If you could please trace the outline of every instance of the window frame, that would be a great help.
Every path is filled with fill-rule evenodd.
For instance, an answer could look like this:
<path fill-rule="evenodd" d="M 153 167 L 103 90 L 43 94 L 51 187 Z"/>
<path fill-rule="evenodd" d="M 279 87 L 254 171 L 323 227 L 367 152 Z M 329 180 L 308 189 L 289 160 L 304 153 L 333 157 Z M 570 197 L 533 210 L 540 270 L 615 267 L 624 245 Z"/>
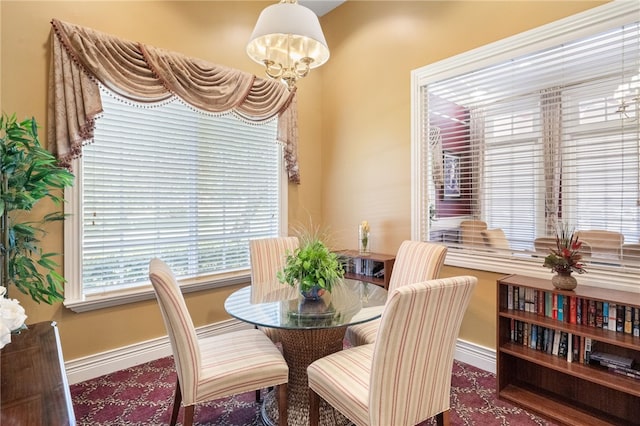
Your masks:
<path fill-rule="evenodd" d="M 457 75 L 464 74 L 531 53 L 556 46 L 568 41 L 602 32 L 634 21 L 640 10 L 640 6 L 634 2 L 616 1 L 609 3 L 461 54 L 443 60 L 411 71 L 411 237 L 415 240 L 421 240 L 423 235 L 428 235 L 430 226 L 428 218 L 430 190 L 426 178 L 427 170 L 423 137 L 423 86 Z M 551 277 L 550 271 L 537 262 L 528 259 L 508 258 L 497 256 L 480 256 L 476 253 L 450 250 L 445 261 L 445 265 L 505 274 L 517 273 L 547 279 Z M 580 284 L 640 293 L 640 271 L 630 271 L 623 268 L 611 268 L 603 267 L 580 276 Z"/>
<path fill-rule="evenodd" d="M 75 184 L 71 187 L 65 188 L 64 194 L 66 202 L 64 209 L 67 216 L 64 222 L 64 275 L 66 280 L 64 292 L 65 296 L 64 306 L 75 312 L 83 312 L 132 303 L 155 298 L 155 294 L 150 284 L 133 288 L 91 295 L 85 295 L 83 291 L 82 276 L 82 260 L 83 256 L 82 241 L 83 223 L 82 210 L 83 188 L 84 184 L 83 175 L 82 158 L 77 158 L 72 161 L 72 166 L 75 176 Z M 195 278 L 180 281 L 181 290 L 185 293 L 250 283 L 250 269 L 232 272 L 216 274 L 205 278 Z M 286 169 L 284 162 L 284 146 L 275 140 L 271 143 L 278 144 L 280 153 L 278 163 L 279 187 L 278 191 L 279 213 L 279 230 L 280 236 L 285 236 L 288 228 L 288 181 Z"/>

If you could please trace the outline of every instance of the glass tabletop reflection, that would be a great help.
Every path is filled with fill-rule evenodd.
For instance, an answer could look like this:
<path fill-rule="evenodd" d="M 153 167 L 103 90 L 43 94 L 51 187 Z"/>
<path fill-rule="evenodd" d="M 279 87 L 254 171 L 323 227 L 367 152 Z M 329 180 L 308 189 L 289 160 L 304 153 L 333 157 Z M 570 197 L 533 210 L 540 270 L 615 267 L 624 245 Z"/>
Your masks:
<path fill-rule="evenodd" d="M 383 288 L 374 284 L 348 279 L 344 279 L 334 285 L 331 292 L 327 292 L 318 300 L 306 300 L 284 283 L 280 289 L 267 293 L 258 301 L 252 299 L 252 287 L 248 286 L 240 289 L 231 294 L 226 300 L 224 305 L 228 314 L 242 321 L 265 327 L 287 329 L 307 329 L 341 327 L 370 321 L 380 317 L 387 297 L 387 291 Z"/>

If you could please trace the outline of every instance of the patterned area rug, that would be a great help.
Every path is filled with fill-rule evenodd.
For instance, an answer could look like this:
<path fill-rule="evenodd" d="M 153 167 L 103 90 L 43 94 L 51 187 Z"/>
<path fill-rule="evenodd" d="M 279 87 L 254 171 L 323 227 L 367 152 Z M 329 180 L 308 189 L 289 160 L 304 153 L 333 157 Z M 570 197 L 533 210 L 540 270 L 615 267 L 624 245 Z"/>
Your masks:
<path fill-rule="evenodd" d="M 176 376 L 172 357 L 167 357 L 70 386 L 77 425 L 106 426 L 121 426 L 128 425 L 151 426 L 168 424 Z M 552 426 L 553 424 L 510 404 L 495 399 L 495 375 L 456 361 L 452 372 L 451 425 L 476 425 L 481 426 L 504 425 L 543 425 Z M 250 392 L 236 396 L 198 405 L 195 411 L 195 424 L 202 426 L 261 426 L 260 407 L 255 401 L 255 392 Z M 436 422 L 432 419 L 423 422 L 420 426 L 432 425 Z M 182 418 L 182 409 L 179 416 L 179 425 Z"/>

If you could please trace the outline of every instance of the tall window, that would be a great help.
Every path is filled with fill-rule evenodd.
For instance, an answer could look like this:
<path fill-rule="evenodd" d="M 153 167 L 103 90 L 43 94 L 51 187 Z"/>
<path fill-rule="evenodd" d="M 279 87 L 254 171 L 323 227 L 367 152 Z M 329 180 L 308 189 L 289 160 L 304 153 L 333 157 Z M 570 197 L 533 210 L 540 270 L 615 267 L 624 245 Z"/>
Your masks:
<path fill-rule="evenodd" d="M 638 5 L 631 2 L 614 2 L 579 15 L 414 71 L 413 78 L 414 102 L 414 164 L 418 171 L 414 181 L 415 207 L 414 238 L 443 242 L 451 247 L 446 260 L 449 264 L 508 273 L 526 270 L 528 274 L 541 275 L 547 272 L 539 266 L 548 249 L 539 244 L 546 238 L 554 237 L 558 225 L 564 223 L 576 229 L 588 248 L 589 279 L 600 283 L 601 277 L 637 288 L 640 268 L 640 29 Z M 452 161 L 459 165 L 454 173 L 446 165 Z"/>
<path fill-rule="evenodd" d="M 78 183 L 71 198 L 74 220 L 69 221 L 66 238 L 80 243 L 75 250 L 81 260 L 74 271 L 66 271 L 69 286 L 76 286 L 75 291 L 67 292 L 67 304 L 138 289 L 148 284 L 148 262 L 155 256 L 169 263 L 179 279 L 200 283 L 247 275 L 249 264 L 248 240 L 255 238 L 278 236 L 283 224 L 282 206 L 283 180 L 281 146 L 276 142 L 277 120 L 261 124 L 249 124 L 230 114 L 218 116 L 197 111 L 177 99 L 150 107 L 123 101 L 107 89 L 101 89 L 104 113 L 96 122 L 95 141 L 84 148 L 82 158 L 77 163 Z"/>

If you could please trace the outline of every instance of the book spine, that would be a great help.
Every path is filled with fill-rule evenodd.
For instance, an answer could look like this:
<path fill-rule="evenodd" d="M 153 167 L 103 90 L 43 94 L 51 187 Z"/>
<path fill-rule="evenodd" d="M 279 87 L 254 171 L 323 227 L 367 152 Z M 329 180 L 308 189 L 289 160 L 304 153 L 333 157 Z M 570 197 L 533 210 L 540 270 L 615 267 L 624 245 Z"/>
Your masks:
<path fill-rule="evenodd" d="M 559 355 L 559 351 L 561 336 L 562 332 L 555 330 L 554 335 L 553 345 L 552 352 L 553 355 Z"/>
<path fill-rule="evenodd" d="M 632 308 L 631 306 L 627 306 L 626 305 L 625 310 L 624 332 L 624 333 L 629 334 L 633 333 L 632 332 Z"/>
<path fill-rule="evenodd" d="M 568 333 L 566 332 L 562 332 L 561 330 L 560 335 L 560 340 L 559 345 L 558 356 L 563 358 L 567 356 L 568 342 Z"/>
<path fill-rule="evenodd" d="M 513 310 L 513 287 L 512 285 L 508 285 L 507 288 L 507 309 L 509 310 Z"/>
<path fill-rule="evenodd" d="M 609 303 L 607 302 L 603 302 L 602 307 L 602 315 L 603 319 L 602 326 L 603 329 L 608 329 L 609 308 Z"/>
<path fill-rule="evenodd" d="M 634 314 L 632 330 L 632 334 L 637 337 L 640 337 L 640 307 L 634 307 Z"/>
<path fill-rule="evenodd" d="M 525 288 L 520 288 L 518 292 L 518 309 L 522 311 L 526 310 L 525 309 Z"/>
<path fill-rule="evenodd" d="M 588 312 L 587 325 L 593 327 L 597 326 L 596 325 L 596 305 L 595 301 L 589 299 L 588 304 Z"/>
<path fill-rule="evenodd" d="M 592 339 L 590 338 L 585 337 L 584 342 L 584 363 L 588 364 L 590 361 L 590 356 L 592 349 Z"/>
<path fill-rule="evenodd" d="M 558 315 L 557 316 L 558 321 L 564 321 L 564 296 L 562 295 L 558 295 L 557 298 L 558 299 L 557 304 Z"/>
<path fill-rule="evenodd" d="M 522 344 L 524 344 L 524 324 L 522 321 L 518 321 L 517 326 L 517 343 Z"/>
<path fill-rule="evenodd" d="M 617 304 L 616 307 L 617 312 L 616 313 L 616 326 L 615 330 L 618 332 L 623 332 L 624 330 L 624 325 L 625 307 L 622 305 Z"/>
<path fill-rule="evenodd" d="M 544 316 L 545 314 L 545 299 L 544 292 L 541 290 L 536 290 L 537 302 L 537 308 L 536 313 L 539 315 Z"/>
<path fill-rule="evenodd" d="M 569 296 L 569 321 L 572 325 L 577 323 L 577 304 L 576 297 L 574 296 Z"/>
<path fill-rule="evenodd" d="M 609 303 L 609 315 L 608 330 L 616 331 L 616 323 L 617 305 L 613 303 Z"/>
<path fill-rule="evenodd" d="M 529 347 L 532 349 L 536 349 L 537 339 L 538 330 L 538 326 L 536 325 L 531 325 L 530 328 L 530 338 Z"/>

